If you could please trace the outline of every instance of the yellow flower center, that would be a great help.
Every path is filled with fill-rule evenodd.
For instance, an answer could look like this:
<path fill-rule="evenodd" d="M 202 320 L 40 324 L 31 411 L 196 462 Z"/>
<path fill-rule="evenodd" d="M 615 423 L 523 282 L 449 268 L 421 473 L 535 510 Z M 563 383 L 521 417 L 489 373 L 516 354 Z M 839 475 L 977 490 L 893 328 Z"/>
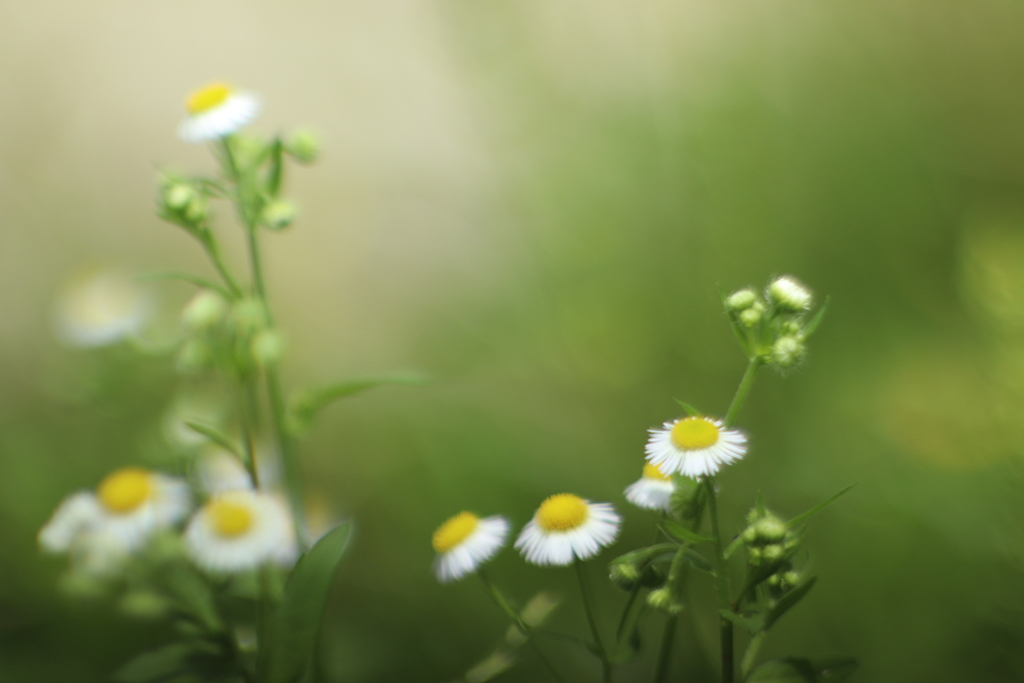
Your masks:
<path fill-rule="evenodd" d="M 670 438 L 674 445 L 681 449 L 690 450 L 707 448 L 717 443 L 719 439 L 720 430 L 711 420 L 701 417 L 687 417 L 676 422 L 671 431 Z"/>
<path fill-rule="evenodd" d="M 219 106 L 225 102 L 231 95 L 233 91 L 230 86 L 223 83 L 212 83 L 190 94 L 186 100 L 186 109 L 188 113 L 194 115 L 206 112 Z"/>
<path fill-rule="evenodd" d="M 538 525 L 544 530 L 549 532 L 556 531 L 569 531 L 582 525 L 589 518 L 589 510 L 585 501 L 577 496 L 570 494 L 557 494 L 548 498 L 541 504 L 536 517 Z"/>
<path fill-rule="evenodd" d="M 219 499 L 208 504 L 208 513 L 213 529 L 218 536 L 229 538 L 235 537 L 245 533 L 251 528 L 254 520 L 252 511 L 249 506 L 231 500 Z"/>
<path fill-rule="evenodd" d="M 99 485 L 97 494 L 102 504 L 109 510 L 115 513 L 127 513 L 136 509 L 146 501 L 152 495 L 152 483 L 150 473 L 143 469 L 130 467 L 118 470 L 108 475 Z"/>
<path fill-rule="evenodd" d="M 479 523 L 479 517 L 469 512 L 462 512 L 445 521 L 433 534 L 432 541 L 434 550 L 439 553 L 447 553 L 465 541 L 476 529 Z"/>
<path fill-rule="evenodd" d="M 649 463 L 646 463 L 643 468 L 643 478 L 645 478 L 660 481 L 667 481 L 671 478 L 665 475 L 664 475 L 658 467 Z"/>

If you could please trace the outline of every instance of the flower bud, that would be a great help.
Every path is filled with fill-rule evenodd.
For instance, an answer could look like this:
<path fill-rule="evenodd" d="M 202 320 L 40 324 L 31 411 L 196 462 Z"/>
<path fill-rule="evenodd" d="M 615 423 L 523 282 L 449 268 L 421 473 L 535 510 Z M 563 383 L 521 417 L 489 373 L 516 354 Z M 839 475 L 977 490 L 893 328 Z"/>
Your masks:
<path fill-rule="evenodd" d="M 730 295 L 725 301 L 725 308 L 734 312 L 740 312 L 747 309 L 757 302 L 757 295 L 752 288 L 745 288 L 737 291 Z"/>
<path fill-rule="evenodd" d="M 609 576 L 610 580 L 623 590 L 631 590 L 640 577 L 640 573 L 636 565 L 630 562 L 618 562 L 610 565 L 609 570 Z"/>
<path fill-rule="evenodd" d="M 203 197 L 196 194 L 184 209 L 184 215 L 186 219 L 192 223 L 197 224 L 205 220 L 208 215 L 208 207 L 207 203 Z"/>
<path fill-rule="evenodd" d="M 762 552 L 762 558 L 765 563 L 770 564 L 774 564 L 780 562 L 784 557 L 785 551 L 782 545 L 776 544 L 771 544 L 763 547 Z"/>
<path fill-rule="evenodd" d="M 791 588 L 797 585 L 799 581 L 800 577 L 797 571 L 786 571 L 782 576 L 782 581 L 785 588 Z"/>
<path fill-rule="evenodd" d="M 283 230 L 292 224 L 296 217 L 297 211 L 295 206 L 292 202 L 285 200 L 273 200 L 264 208 L 262 216 L 262 222 L 268 229 L 276 231 Z"/>
<path fill-rule="evenodd" d="M 748 557 L 750 564 L 754 566 L 758 566 L 761 564 L 762 558 L 763 553 L 760 547 L 755 546 L 748 548 Z"/>
<path fill-rule="evenodd" d="M 812 296 L 809 290 L 791 276 L 779 277 L 769 285 L 767 291 L 768 298 L 782 310 L 797 312 L 804 311 L 810 308 L 812 301 Z"/>
<path fill-rule="evenodd" d="M 760 519 L 747 530 L 753 531 L 755 539 L 764 543 L 776 543 L 784 540 L 787 530 L 785 524 L 780 520 L 772 515 L 770 515 Z"/>
<path fill-rule="evenodd" d="M 188 330 L 203 330 L 214 326 L 224 317 L 228 309 L 228 304 L 219 294 L 210 290 L 203 290 L 194 296 L 183 310 L 181 318 L 182 325 Z"/>
<path fill-rule="evenodd" d="M 165 186 L 164 191 L 164 202 L 169 207 L 178 210 L 182 210 L 192 202 L 197 196 L 195 189 L 191 186 L 185 183 L 176 183 Z"/>
<path fill-rule="evenodd" d="M 751 328 L 755 327 L 762 319 L 765 309 L 764 305 L 759 301 L 755 301 L 753 305 L 739 313 L 739 319 L 746 327 Z"/>
<path fill-rule="evenodd" d="M 771 575 L 767 580 L 767 584 L 772 588 L 779 588 L 781 584 L 782 579 L 778 573 Z"/>
<path fill-rule="evenodd" d="M 801 338 L 803 331 L 803 325 L 798 319 L 789 319 L 783 321 L 779 326 L 779 336 L 790 336 L 798 338 Z"/>
<path fill-rule="evenodd" d="M 234 305 L 231 312 L 231 320 L 237 331 L 243 334 L 253 334 L 267 325 L 266 310 L 260 300 L 253 298 L 247 298 L 237 301 Z"/>
<path fill-rule="evenodd" d="M 321 149 L 321 145 L 319 137 L 316 133 L 307 129 L 300 129 L 293 132 L 284 143 L 285 150 L 296 159 L 299 163 L 310 163 L 316 160 L 320 153 Z"/>
<path fill-rule="evenodd" d="M 253 357 L 257 363 L 264 367 L 276 364 L 280 361 L 284 354 L 286 347 L 286 343 L 282 336 L 276 331 L 272 329 L 266 329 L 259 332 L 253 339 L 251 346 L 251 352 Z"/>
<path fill-rule="evenodd" d="M 668 612 L 670 614 L 677 614 L 682 611 L 682 606 L 675 601 L 669 589 L 665 587 L 650 592 L 647 597 L 647 603 L 653 608 Z"/>
<path fill-rule="evenodd" d="M 769 362 L 779 367 L 784 368 L 792 367 L 801 361 L 806 354 L 806 347 L 799 339 L 789 336 L 783 336 L 776 340 L 772 346 L 769 355 Z"/>

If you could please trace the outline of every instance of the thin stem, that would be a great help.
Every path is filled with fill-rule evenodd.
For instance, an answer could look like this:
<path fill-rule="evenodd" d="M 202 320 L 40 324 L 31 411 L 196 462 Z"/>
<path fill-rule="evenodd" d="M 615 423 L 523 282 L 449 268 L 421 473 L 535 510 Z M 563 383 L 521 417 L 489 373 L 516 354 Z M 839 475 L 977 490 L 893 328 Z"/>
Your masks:
<path fill-rule="evenodd" d="M 724 422 L 726 428 L 732 427 L 752 387 L 758 369 L 762 366 L 764 362 L 759 356 L 751 358 L 728 410 Z"/>
<path fill-rule="evenodd" d="M 755 662 L 761 646 L 766 636 L 766 632 L 762 631 L 753 636 L 749 643 L 741 662 L 741 676 L 744 680 L 749 673 Z"/>
<path fill-rule="evenodd" d="M 611 680 L 612 666 L 605 648 L 601 639 L 599 629 L 593 612 L 590 595 L 584 575 L 581 561 L 576 559 L 573 564 L 580 587 L 586 615 L 594 640 L 594 644 L 602 664 L 603 678 L 604 683 L 609 683 Z"/>
<path fill-rule="evenodd" d="M 207 254 L 218 273 L 224 281 L 228 288 L 232 296 L 239 297 L 242 292 L 241 288 L 231 274 L 223 260 L 217 243 L 213 235 L 207 230 L 200 240 Z"/>
<path fill-rule="evenodd" d="M 527 644 L 532 648 L 545 667 L 554 679 L 560 682 L 564 680 L 533 639 L 534 631 L 511 606 L 497 588 L 479 568 L 477 572 L 494 602 L 502 609 L 526 640 Z"/>
<path fill-rule="evenodd" d="M 715 560 L 715 581 L 719 610 L 724 611 L 731 610 L 730 594 L 731 590 L 727 564 L 721 541 L 714 478 L 706 474 L 703 478 L 707 490 L 712 534 L 714 540 Z M 721 655 L 722 683 L 734 683 L 734 656 L 733 623 L 723 615 L 720 618 L 720 643 Z"/>
<path fill-rule="evenodd" d="M 667 680 L 672 651 L 678 619 L 677 615 L 673 614 L 668 616 L 664 629 L 660 646 L 652 683 L 663 683 Z"/>

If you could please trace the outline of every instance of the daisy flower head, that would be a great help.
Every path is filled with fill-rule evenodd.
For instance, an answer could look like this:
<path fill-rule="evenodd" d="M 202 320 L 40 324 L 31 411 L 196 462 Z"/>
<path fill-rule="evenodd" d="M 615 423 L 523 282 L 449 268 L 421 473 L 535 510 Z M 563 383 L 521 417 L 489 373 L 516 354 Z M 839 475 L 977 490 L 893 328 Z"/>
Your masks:
<path fill-rule="evenodd" d="M 184 534 L 185 549 L 197 565 L 212 573 L 232 573 L 244 571 L 270 563 L 288 566 L 297 558 L 297 547 L 291 518 L 286 503 L 276 496 L 253 490 L 240 489 L 223 492 L 211 498 L 191 519 Z"/>
<path fill-rule="evenodd" d="M 150 316 L 153 306 L 149 292 L 119 272 L 111 270 L 98 270 L 78 277 L 71 281 L 58 298 L 55 313 L 55 324 L 59 338 L 70 346 L 85 347 L 98 347 L 113 344 L 138 333 Z"/>
<path fill-rule="evenodd" d="M 570 565 L 575 559 L 584 560 L 593 557 L 604 547 L 612 544 L 617 537 L 621 519 L 610 503 L 593 503 L 572 494 L 563 493 L 551 496 L 543 501 L 531 521 L 525 526 L 515 543 L 528 562 L 539 565 Z"/>
<path fill-rule="evenodd" d="M 738 430 L 723 429 L 723 423 L 719 420 L 703 416 L 692 416 L 665 423 L 661 429 L 650 429 L 650 437 L 645 449 L 648 462 L 658 467 L 662 473 L 668 475 L 679 473 L 695 478 L 704 475 L 713 475 L 724 465 L 740 459 L 746 452 L 746 436 Z"/>
<path fill-rule="evenodd" d="M 627 500 L 639 507 L 648 509 L 669 511 L 671 507 L 671 498 L 674 487 L 671 477 L 666 475 L 655 465 L 646 462 L 643 468 L 642 477 L 626 488 L 625 493 Z"/>
<path fill-rule="evenodd" d="M 73 494 L 63 501 L 38 535 L 41 548 L 50 552 L 61 553 L 71 551 L 84 543 L 123 554 L 138 550 L 157 531 L 172 526 L 186 515 L 190 507 L 190 493 L 187 485 L 179 479 L 139 468 L 129 467 L 112 472 L 100 483 L 95 492 L 81 492 Z"/>
<path fill-rule="evenodd" d="M 260 108 L 259 101 L 254 94 L 238 91 L 225 83 L 215 82 L 195 91 L 186 98 L 185 106 L 187 114 L 178 131 L 179 137 L 186 142 L 199 143 L 215 140 L 234 133 L 255 118 Z"/>
<path fill-rule="evenodd" d="M 482 519 L 472 513 L 463 511 L 445 521 L 433 534 L 432 544 L 437 556 L 434 562 L 434 571 L 439 581 L 446 583 L 459 579 L 477 570 L 479 566 L 491 559 L 506 542 L 510 526 L 507 520 L 500 516 L 493 516 Z"/>

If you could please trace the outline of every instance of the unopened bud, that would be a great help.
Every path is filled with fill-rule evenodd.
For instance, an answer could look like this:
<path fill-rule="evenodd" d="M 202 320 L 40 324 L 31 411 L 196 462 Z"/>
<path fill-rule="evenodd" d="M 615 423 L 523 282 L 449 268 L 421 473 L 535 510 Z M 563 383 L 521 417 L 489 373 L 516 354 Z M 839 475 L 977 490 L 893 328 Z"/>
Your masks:
<path fill-rule="evenodd" d="M 783 336 L 776 340 L 771 348 L 769 356 L 769 362 L 779 367 L 784 368 L 792 367 L 801 361 L 806 354 L 806 346 L 799 339 L 789 336 Z"/>
<path fill-rule="evenodd" d="M 755 546 L 748 549 L 748 558 L 751 565 L 756 566 L 760 565 L 762 558 L 763 553 L 760 547 Z"/>
<path fill-rule="evenodd" d="M 221 320 L 228 310 L 228 304 L 219 294 L 210 290 L 202 290 L 191 299 L 182 312 L 181 321 L 184 327 L 193 330 L 202 330 L 214 326 Z"/>
<path fill-rule="evenodd" d="M 791 276 L 779 277 L 768 286 L 767 295 L 780 309 L 795 312 L 804 311 L 810 308 L 812 301 L 812 296 L 809 290 Z"/>
<path fill-rule="evenodd" d="M 609 574 L 610 580 L 623 590 L 631 590 L 640 577 L 640 573 L 637 567 L 631 562 L 613 563 L 609 568 Z"/>
<path fill-rule="evenodd" d="M 778 573 L 771 575 L 767 580 L 768 585 L 773 588 L 779 588 L 781 584 L 782 579 Z"/>
<path fill-rule="evenodd" d="M 669 589 L 665 587 L 650 592 L 647 597 L 647 603 L 653 608 L 668 612 L 670 614 L 677 614 L 682 611 L 682 606 L 674 600 Z"/>
<path fill-rule="evenodd" d="M 762 319 L 765 309 L 764 305 L 759 301 L 755 301 L 753 305 L 739 313 L 739 319 L 746 327 L 751 328 L 755 327 Z"/>
<path fill-rule="evenodd" d="M 231 312 L 231 319 L 238 332 L 252 334 L 266 326 L 267 319 L 265 308 L 260 300 L 252 298 L 246 298 L 235 303 Z"/>
<path fill-rule="evenodd" d="M 185 183 L 174 183 L 165 187 L 164 194 L 164 201 L 168 207 L 179 210 L 183 209 L 193 201 L 197 196 L 195 189 L 191 186 Z"/>
<path fill-rule="evenodd" d="M 775 517 L 770 515 L 760 519 L 750 528 L 754 533 L 756 540 L 766 543 L 776 543 L 783 540 L 786 535 L 786 526 L 782 521 Z"/>
<path fill-rule="evenodd" d="M 745 288 L 732 293 L 725 301 L 725 307 L 729 310 L 736 312 L 740 312 L 747 309 L 757 301 L 757 295 L 753 289 L 749 288 Z"/>
<path fill-rule="evenodd" d="M 316 133 L 307 129 L 300 129 L 293 132 L 285 142 L 285 150 L 301 163 L 310 163 L 316 160 L 320 153 L 321 149 L 321 145 L 319 137 Z"/>
<path fill-rule="evenodd" d="M 762 553 L 762 557 L 765 563 L 770 564 L 774 564 L 780 562 L 786 553 L 782 545 L 776 544 L 771 544 L 763 547 Z"/>
<path fill-rule="evenodd" d="M 280 334 L 272 329 L 267 329 L 258 333 L 254 338 L 252 342 L 251 349 L 252 356 L 260 365 L 265 367 L 278 363 L 284 355 L 286 347 L 286 342 Z"/>
<path fill-rule="evenodd" d="M 292 224 L 296 217 L 297 211 L 295 206 L 292 202 L 285 200 L 274 200 L 264 208 L 262 216 L 262 222 L 268 229 L 276 231 L 283 230 Z"/>
<path fill-rule="evenodd" d="M 783 574 L 782 579 L 783 583 L 787 588 L 791 588 L 797 585 L 799 581 L 800 577 L 797 571 L 788 571 Z"/>
<path fill-rule="evenodd" d="M 184 217 L 193 223 L 199 223 L 207 217 L 208 213 L 208 207 L 205 199 L 198 195 L 193 198 L 184 209 Z"/>

